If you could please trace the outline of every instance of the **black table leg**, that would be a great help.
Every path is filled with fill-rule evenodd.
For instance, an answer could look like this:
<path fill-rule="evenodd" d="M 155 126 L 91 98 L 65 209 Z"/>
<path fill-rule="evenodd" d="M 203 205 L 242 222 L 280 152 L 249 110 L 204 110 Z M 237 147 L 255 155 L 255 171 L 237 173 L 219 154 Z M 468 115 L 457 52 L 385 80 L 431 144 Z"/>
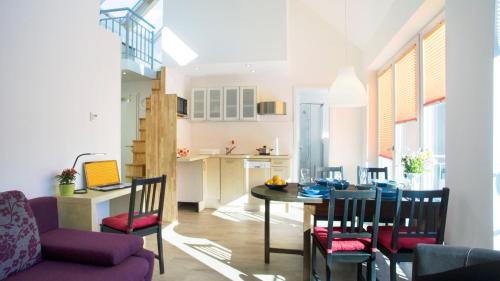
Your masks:
<path fill-rule="evenodd" d="M 268 264 L 270 263 L 270 202 L 269 200 L 265 200 L 265 231 L 264 235 L 265 249 L 265 263 Z"/>

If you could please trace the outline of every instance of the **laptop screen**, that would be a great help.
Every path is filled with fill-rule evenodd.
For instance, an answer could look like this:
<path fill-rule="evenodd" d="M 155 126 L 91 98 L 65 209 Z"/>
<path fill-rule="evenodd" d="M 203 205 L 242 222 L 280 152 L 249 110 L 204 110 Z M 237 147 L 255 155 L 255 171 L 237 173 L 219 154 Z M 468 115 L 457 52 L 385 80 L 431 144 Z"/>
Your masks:
<path fill-rule="evenodd" d="M 120 182 L 118 168 L 116 160 L 105 160 L 107 161 L 102 161 L 88 162 L 84 163 L 84 169 L 86 180 L 87 187 L 96 187 L 108 185 L 119 184 Z"/>

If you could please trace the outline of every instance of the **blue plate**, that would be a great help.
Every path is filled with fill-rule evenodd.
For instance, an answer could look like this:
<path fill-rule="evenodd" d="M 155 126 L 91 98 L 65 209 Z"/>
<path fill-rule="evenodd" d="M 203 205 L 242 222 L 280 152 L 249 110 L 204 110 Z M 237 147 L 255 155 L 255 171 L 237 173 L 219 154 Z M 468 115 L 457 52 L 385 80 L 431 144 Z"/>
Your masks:
<path fill-rule="evenodd" d="M 313 185 L 315 186 L 310 186 L 302 189 L 302 193 L 313 195 L 325 195 L 329 193 L 329 191 L 328 187 L 320 185 Z"/>
<path fill-rule="evenodd" d="M 326 196 L 327 195 L 317 194 L 313 194 L 301 193 L 299 194 L 305 197 L 318 198 L 325 198 Z"/>

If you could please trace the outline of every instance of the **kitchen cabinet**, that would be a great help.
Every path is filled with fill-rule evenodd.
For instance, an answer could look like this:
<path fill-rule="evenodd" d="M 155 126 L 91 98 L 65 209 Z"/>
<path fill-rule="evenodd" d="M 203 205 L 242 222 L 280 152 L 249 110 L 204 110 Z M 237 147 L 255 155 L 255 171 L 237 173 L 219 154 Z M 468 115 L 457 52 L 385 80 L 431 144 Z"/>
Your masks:
<path fill-rule="evenodd" d="M 206 118 L 206 89 L 202 88 L 195 88 L 192 90 L 191 101 L 191 119 L 194 120 L 205 120 Z"/>
<path fill-rule="evenodd" d="M 244 166 L 244 160 L 241 158 L 220 158 L 220 202 L 224 204 L 228 203 L 246 194 L 244 179 L 245 179 Z"/>
<path fill-rule="evenodd" d="M 252 121 L 257 119 L 257 87 L 240 87 L 240 120 Z"/>
<path fill-rule="evenodd" d="M 215 121 L 222 120 L 223 106 L 223 93 L 222 88 L 209 88 L 207 91 L 207 100 L 206 98 L 207 104 L 207 119 Z"/>
<path fill-rule="evenodd" d="M 220 162 L 220 158 L 211 158 L 213 157 L 207 159 L 207 193 L 206 208 L 218 208 L 220 203 L 221 195 L 221 177 Z"/>
<path fill-rule="evenodd" d="M 229 121 L 234 121 L 239 119 L 239 88 L 237 87 L 225 87 L 224 90 L 224 101 L 223 105 L 224 109 L 224 120 Z"/>

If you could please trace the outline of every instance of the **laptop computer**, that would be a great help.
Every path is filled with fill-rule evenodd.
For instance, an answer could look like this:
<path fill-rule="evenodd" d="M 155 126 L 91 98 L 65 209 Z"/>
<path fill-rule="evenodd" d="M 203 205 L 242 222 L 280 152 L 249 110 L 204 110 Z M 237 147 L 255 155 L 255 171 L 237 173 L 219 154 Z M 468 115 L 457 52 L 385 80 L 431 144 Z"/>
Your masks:
<path fill-rule="evenodd" d="M 118 189 L 127 188 L 132 185 L 128 183 L 121 183 L 119 175 L 117 161 L 115 160 L 106 160 L 104 161 L 98 161 L 88 162 L 84 163 L 84 170 L 86 181 L 87 188 L 89 189 L 101 191 L 109 191 Z"/>

